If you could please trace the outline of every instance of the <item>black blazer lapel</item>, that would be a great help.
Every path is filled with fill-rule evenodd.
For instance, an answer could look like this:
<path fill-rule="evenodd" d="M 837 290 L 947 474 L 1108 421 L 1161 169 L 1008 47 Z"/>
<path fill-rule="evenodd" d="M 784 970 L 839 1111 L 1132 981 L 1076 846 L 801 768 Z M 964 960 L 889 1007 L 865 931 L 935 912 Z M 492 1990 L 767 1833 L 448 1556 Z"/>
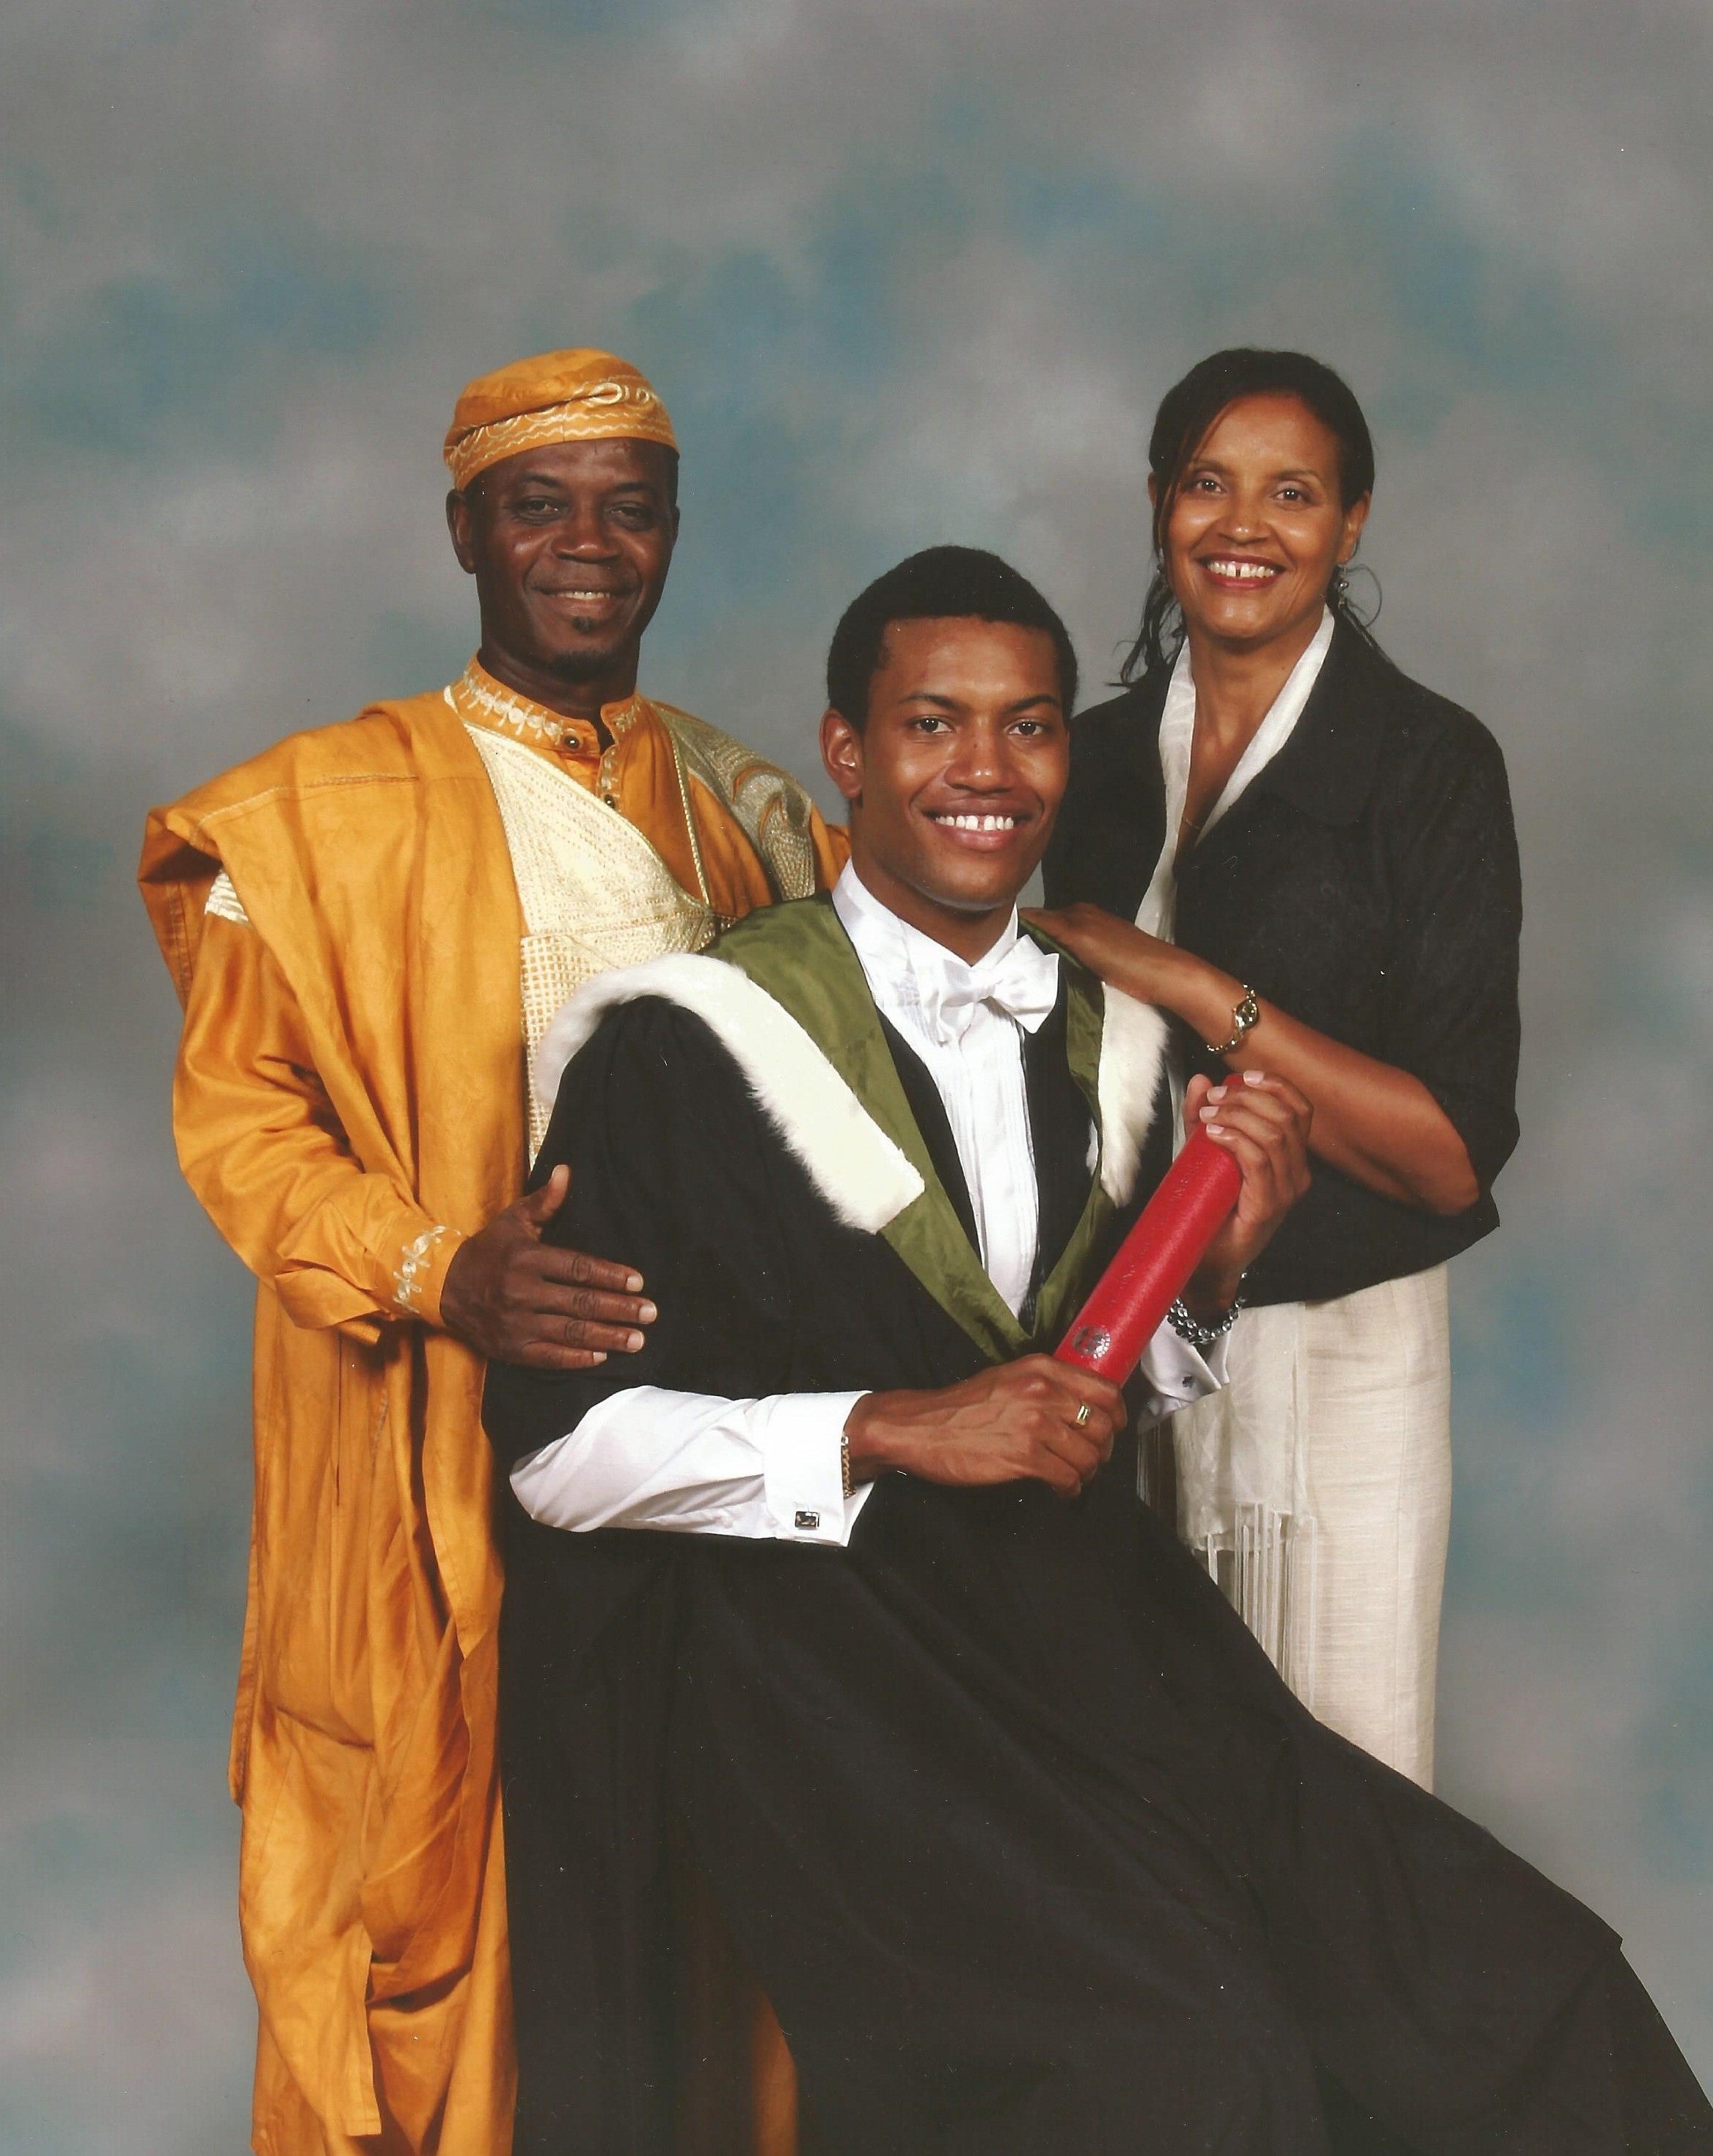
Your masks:
<path fill-rule="evenodd" d="M 1258 774 L 1232 815 L 1239 816 L 1252 798 L 1274 795 L 1326 824 L 1349 824 L 1359 819 L 1374 788 L 1382 732 L 1377 718 L 1391 706 L 1393 673 L 1387 660 L 1342 623 L 1336 629 L 1326 659 L 1289 739 L 1271 762 Z"/>

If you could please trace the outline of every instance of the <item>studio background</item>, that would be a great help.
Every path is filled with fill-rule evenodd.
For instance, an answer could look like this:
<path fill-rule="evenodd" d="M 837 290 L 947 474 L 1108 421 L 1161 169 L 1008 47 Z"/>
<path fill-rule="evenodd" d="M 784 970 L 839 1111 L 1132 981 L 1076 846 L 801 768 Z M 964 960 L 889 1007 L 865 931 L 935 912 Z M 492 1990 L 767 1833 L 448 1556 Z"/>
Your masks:
<path fill-rule="evenodd" d="M 1305 346 L 1347 373 L 1374 424 L 1381 477 L 1363 556 L 1384 585 L 1381 640 L 1408 670 L 1482 715 L 1509 758 L 1526 870 L 1522 1146 L 1499 1185 L 1502 1231 L 1454 1267 L 1457 1489 L 1442 1680 L 1440 1789 L 1613 1921 L 1704 2078 L 1713 2080 L 1713 1486 L 1706 1363 L 1713 1165 L 1713 868 L 1707 715 L 1712 685 L 1713 19 L 1697 1 L 1156 7 L 1130 0 L 423 0 L 346 8 L 310 0 L 14 0 L 0 29 L 0 717 L 6 1019 L 0 1050 L 0 2148 L 169 2156 L 244 2147 L 253 2010 L 238 1951 L 225 1740 L 238 1646 L 249 1500 L 248 1283 L 177 1178 L 167 1121 L 177 1008 L 131 883 L 144 809 L 296 728 L 449 679 L 474 644 L 474 598 L 444 540 L 439 440 L 466 377 L 556 344 L 617 347 L 655 380 L 684 442 L 684 536 L 642 681 L 813 776 L 821 654 L 840 606 L 892 559 L 940 539 L 1003 550 L 1065 609 L 1095 689 L 1134 622 L 1146 574 L 1145 437 L 1157 395 L 1203 352 L 1236 341 Z"/>

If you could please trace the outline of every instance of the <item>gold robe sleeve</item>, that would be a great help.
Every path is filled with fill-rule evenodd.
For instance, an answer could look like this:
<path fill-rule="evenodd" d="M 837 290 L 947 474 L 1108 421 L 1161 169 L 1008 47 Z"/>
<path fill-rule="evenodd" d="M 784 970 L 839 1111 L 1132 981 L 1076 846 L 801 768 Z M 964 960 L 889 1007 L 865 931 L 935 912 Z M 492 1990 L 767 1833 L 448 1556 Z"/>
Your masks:
<path fill-rule="evenodd" d="M 288 984 L 254 927 L 223 915 L 213 915 L 205 923 L 188 998 L 174 1085 L 174 1126 L 181 1168 L 215 1224 L 253 1272 L 274 1287 L 288 1317 L 305 1327 L 337 1324 L 372 1342 L 383 1319 L 408 1317 L 438 1325 L 441 1285 L 462 1235 L 429 1215 L 387 1176 L 366 1172 L 353 1157 L 315 1072 L 305 1027 Z"/>

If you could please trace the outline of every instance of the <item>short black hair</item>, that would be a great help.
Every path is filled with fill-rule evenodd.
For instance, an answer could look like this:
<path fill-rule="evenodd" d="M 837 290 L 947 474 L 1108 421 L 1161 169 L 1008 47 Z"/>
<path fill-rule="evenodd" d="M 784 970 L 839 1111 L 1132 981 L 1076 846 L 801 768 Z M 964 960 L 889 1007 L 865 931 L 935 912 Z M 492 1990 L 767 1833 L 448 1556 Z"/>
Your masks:
<path fill-rule="evenodd" d="M 1067 719 L 1074 709 L 1078 684 L 1077 662 L 1070 638 L 1060 617 L 1038 589 L 1018 571 L 992 552 L 944 544 L 915 553 L 877 578 L 847 608 L 833 634 L 827 662 L 827 701 L 860 732 L 867 720 L 870 685 L 882 662 L 886 631 L 894 623 L 921 619 L 975 619 L 1043 631 L 1052 639 L 1057 659 L 1061 703 Z"/>

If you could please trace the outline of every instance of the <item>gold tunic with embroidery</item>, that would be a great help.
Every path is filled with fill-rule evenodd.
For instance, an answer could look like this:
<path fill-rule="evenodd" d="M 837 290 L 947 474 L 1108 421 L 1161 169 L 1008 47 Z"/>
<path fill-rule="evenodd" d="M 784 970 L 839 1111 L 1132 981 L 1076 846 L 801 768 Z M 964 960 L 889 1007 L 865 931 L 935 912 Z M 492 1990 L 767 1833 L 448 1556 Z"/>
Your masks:
<path fill-rule="evenodd" d="M 218 1228 L 258 1276 L 254 1402 L 255 1494 L 248 1605 L 230 1775 L 243 1814 L 239 1918 L 260 2014 L 253 2133 L 263 2156 L 375 2151 L 505 2156 L 512 2103 L 503 1878 L 495 1757 L 495 1652 L 500 1578 L 488 1519 L 492 1466 L 480 1423 L 481 1361 L 439 1327 L 440 1288 L 456 1246 L 518 1194 L 526 1158 L 525 1056 L 548 1000 L 603 963 L 701 946 L 720 921 L 834 880 L 844 853 L 792 779 L 696 720 L 639 697 L 603 715 L 612 742 L 511 695 L 474 665 L 454 687 L 289 740 L 149 819 L 141 880 L 186 1011 L 173 1111 L 182 1166 Z"/>

